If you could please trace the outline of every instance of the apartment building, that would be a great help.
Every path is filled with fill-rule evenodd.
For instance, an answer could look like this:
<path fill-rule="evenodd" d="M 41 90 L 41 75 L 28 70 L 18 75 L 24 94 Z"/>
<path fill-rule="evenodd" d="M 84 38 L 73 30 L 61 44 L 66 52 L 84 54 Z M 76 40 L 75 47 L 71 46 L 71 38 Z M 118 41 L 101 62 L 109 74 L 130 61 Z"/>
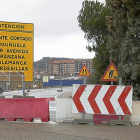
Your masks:
<path fill-rule="evenodd" d="M 61 76 L 61 74 L 64 76 L 74 75 L 75 73 L 75 60 L 55 60 L 51 61 L 51 60 L 47 62 L 46 65 L 46 71 L 48 75 L 56 75 Z"/>
<path fill-rule="evenodd" d="M 92 59 L 75 59 L 75 73 L 78 74 L 79 73 L 83 66 L 83 65 L 87 65 L 86 66 L 90 73 L 94 72 L 93 71 L 92 62 L 93 64 Z"/>
<path fill-rule="evenodd" d="M 72 75 L 77 76 L 80 71 L 82 68 L 84 64 L 85 64 L 90 73 L 92 73 L 93 69 L 92 64 L 92 59 L 69 59 L 67 60 L 51 60 L 47 61 L 46 66 L 46 71 L 47 75 L 61 76 L 61 74 L 64 76 L 68 76 Z"/>

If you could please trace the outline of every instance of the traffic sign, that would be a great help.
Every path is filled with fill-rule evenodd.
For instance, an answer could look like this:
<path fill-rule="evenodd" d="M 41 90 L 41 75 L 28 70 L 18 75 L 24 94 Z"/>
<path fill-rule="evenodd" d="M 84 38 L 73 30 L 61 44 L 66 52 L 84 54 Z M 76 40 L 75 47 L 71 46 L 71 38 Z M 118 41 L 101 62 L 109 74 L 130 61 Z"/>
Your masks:
<path fill-rule="evenodd" d="M 43 76 L 43 82 L 48 82 L 49 80 L 48 81 L 48 76 Z"/>
<path fill-rule="evenodd" d="M 33 81 L 33 55 L 34 29 L 34 25 L 31 23 L 23 23 L 5 22 L 0 22 L 0 72 L 6 72 L 6 73 L 10 71 L 11 72 L 23 72 L 25 76 L 25 81 Z"/>
<path fill-rule="evenodd" d="M 39 79 L 40 79 L 40 75 L 36 75 L 36 78 Z"/>
<path fill-rule="evenodd" d="M 83 76 L 88 77 L 86 76 L 91 76 L 90 72 L 89 71 L 86 66 L 87 65 L 83 65 L 82 69 L 81 70 L 78 75 L 79 76 Z"/>
<path fill-rule="evenodd" d="M 118 77 L 118 71 L 114 63 L 112 62 L 108 67 L 101 80 L 104 81 L 117 81 Z"/>
<path fill-rule="evenodd" d="M 72 113 L 80 113 L 84 112 L 90 114 L 105 114 L 126 115 L 131 115 L 132 113 L 132 97 L 133 87 L 131 86 L 125 86 L 107 85 L 86 85 L 74 84 L 73 87 L 73 93 L 72 97 L 73 101 L 72 106 Z"/>

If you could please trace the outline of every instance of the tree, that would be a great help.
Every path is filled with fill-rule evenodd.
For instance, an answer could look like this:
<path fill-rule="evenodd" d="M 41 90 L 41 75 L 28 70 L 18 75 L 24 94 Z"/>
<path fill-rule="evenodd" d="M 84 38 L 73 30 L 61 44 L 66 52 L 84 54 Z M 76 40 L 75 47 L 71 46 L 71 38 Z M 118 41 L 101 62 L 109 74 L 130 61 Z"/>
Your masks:
<path fill-rule="evenodd" d="M 106 21 L 108 26 L 109 34 L 108 43 L 107 45 L 109 49 L 110 57 L 110 61 L 114 61 L 118 68 L 119 76 L 121 76 L 123 80 L 123 84 L 126 85 L 130 85 L 134 86 L 134 96 L 140 99 L 140 71 L 139 73 L 140 65 L 140 15 L 140 3 L 136 0 L 111 0 L 107 0 L 107 4 L 113 14 L 111 15 L 113 16 L 108 16 L 106 17 Z"/>
<path fill-rule="evenodd" d="M 95 79 L 94 81 L 96 84 L 99 79 L 99 75 L 101 80 L 101 76 L 103 75 L 109 64 L 109 51 L 107 47 L 106 46 L 107 42 L 108 32 L 105 20 L 106 15 L 110 15 L 110 10 L 105 6 L 99 2 L 89 1 L 85 0 L 82 4 L 82 9 L 80 10 L 78 18 L 79 26 L 84 32 L 85 34 L 85 38 L 88 42 L 89 45 L 86 47 L 90 52 L 93 51 L 95 52 L 95 56 L 93 59 L 93 65 L 95 72 L 95 76 L 94 74 Z"/>

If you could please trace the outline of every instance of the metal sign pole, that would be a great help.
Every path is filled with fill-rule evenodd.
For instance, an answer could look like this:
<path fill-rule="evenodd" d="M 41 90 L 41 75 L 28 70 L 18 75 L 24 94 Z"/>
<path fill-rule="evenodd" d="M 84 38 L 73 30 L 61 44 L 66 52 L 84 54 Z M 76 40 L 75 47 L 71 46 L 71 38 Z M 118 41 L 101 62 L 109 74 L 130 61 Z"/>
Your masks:
<path fill-rule="evenodd" d="M 86 84 L 86 77 L 84 77 L 83 83 Z"/>
<path fill-rule="evenodd" d="M 24 75 L 22 75 L 22 84 L 23 96 L 25 92 L 25 84 L 24 79 Z"/>
<path fill-rule="evenodd" d="M 78 75 L 79 76 L 83 77 L 83 83 L 85 87 L 86 85 L 86 77 L 91 76 L 91 75 L 85 64 L 84 64 Z M 82 113 L 82 119 L 74 119 L 74 121 L 72 122 L 77 123 L 93 123 L 93 120 L 88 119 L 84 119 L 86 118 L 85 114 L 86 116 L 86 110 L 79 110 L 79 113 Z"/>
<path fill-rule="evenodd" d="M 9 93 L 10 91 L 10 80 L 11 72 L 9 72 Z"/>
<path fill-rule="evenodd" d="M 122 83 L 122 77 L 119 77 L 119 84 L 121 87 Z M 121 120 L 121 115 L 119 115 L 118 118 L 118 120 Z"/>
<path fill-rule="evenodd" d="M 83 82 L 84 85 L 86 85 L 86 77 L 84 77 Z M 82 119 L 85 119 L 85 112 L 83 112 L 82 115 Z"/>

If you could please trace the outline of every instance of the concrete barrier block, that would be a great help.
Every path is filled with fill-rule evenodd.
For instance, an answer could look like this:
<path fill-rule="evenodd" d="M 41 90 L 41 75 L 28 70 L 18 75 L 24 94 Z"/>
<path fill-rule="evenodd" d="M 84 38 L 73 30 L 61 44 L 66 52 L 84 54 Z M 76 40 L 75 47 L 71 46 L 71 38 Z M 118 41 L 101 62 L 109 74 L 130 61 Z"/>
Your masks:
<path fill-rule="evenodd" d="M 22 96 L 22 98 L 35 98 L 35 96 Z"/>
<path fill-rule="evenodd" d="M 5 96 L 1 95 L 0 98 L 5 98 Z"/>
<path fill-rule="evenodd" d="M 110 120 L 109 124 L 112 125 L 131 125 L 129 121 L 127 120 Z"/>
<path fill-rule="evenodd" d="M 56 105 L 56 121 L 59 122 L 63 122 L 69 120 L 77 119 L 81 119 L 82 117 L 82 113 L 72 113 L 72 102 L 73 102 L 71 98 L 57 98 Z M 85 118 L 88 119 L 93 119 L 93 115 L 91 114 L 85 114 Z"/>
<path fill-rule="evenodd" d="M 60 98 L 57 99 L 56 108 L 56 122 L 63 122 L 66 118 L 66 100 L 61 98 Z"/>
<path fill-rule="evenodd" d="M 22 98 L 22 95 L 13 95 L 13 98 Z"/>
<path fill-rule="evenodd" d="M 74 119 L 73 122 L 75 124 L 94 124 L 93 121 L 93 119 Z"/>
<path fill-rule="evenodd" d="M 133 101 L 132 104 L 132 115 L 130 116 L 130 120 L 133 126 L 134 125 L 139 125 L 140 123 L 140 101 Z"/>

